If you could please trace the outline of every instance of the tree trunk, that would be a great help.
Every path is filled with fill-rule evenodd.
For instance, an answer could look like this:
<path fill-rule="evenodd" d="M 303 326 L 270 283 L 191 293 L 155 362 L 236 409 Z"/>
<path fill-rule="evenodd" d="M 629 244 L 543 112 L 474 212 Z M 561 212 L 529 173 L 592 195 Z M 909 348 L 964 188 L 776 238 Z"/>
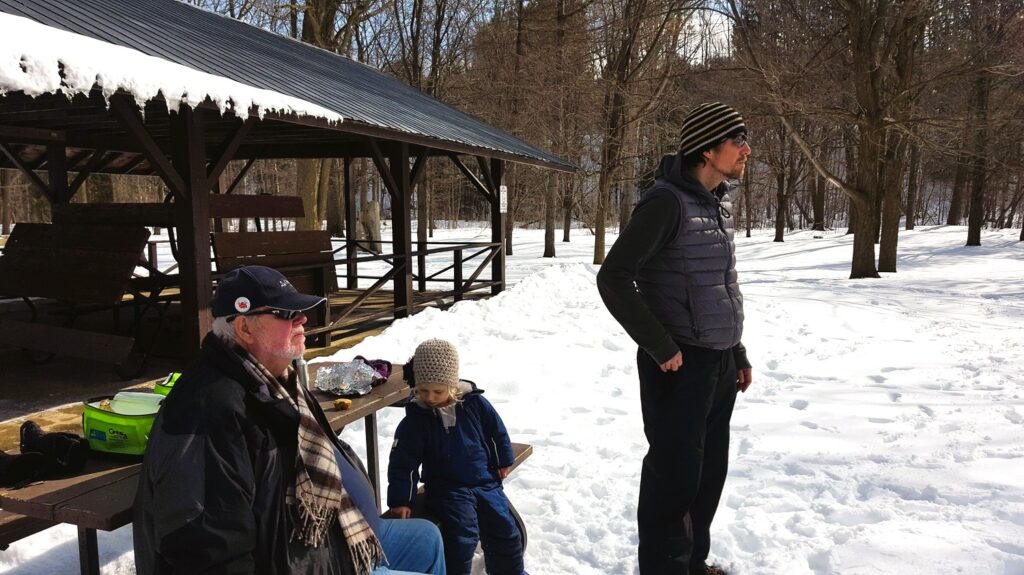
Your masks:
<path fill-rule="evenodd" d="M 905 230 L 912 230 L 915 228 L 917 215 L 917 204 L 920 193 L 919 170 L 920 172 L 920 145 L 915 141 L 910 147 L 910 152 L 908 186 L 907 196 L 905 209 L 906 215 L 906 219 Z"/>
<path fill-rule="evenodd" d="M 902 214 L 901 197 L 901 186 L 903 179 L 903 162 L 906 146 L 906 139 L 901 135 L 890 133 L 889 138 L 889 147 L 884 165 L 882 183 L 883 187 L 880 195 L 884 196 L 881 227 L 881 236 L 878 260 L 878 272 L 896 272 L 897 262 L 899 220 Z"/>
<path fill-rule="evenodd" d="M 345 186 L 343 161 L 333 160 L 332 165 L 334 169 L 335 192 L 329 200 L 327 213 L 328 227 L 333 237 L 339 237 L 346 236 L 345 205 L 347 200 L 345 196 Z"/>
<path fill-rule="evenodd" d="M 545 231 L 544 238 L 544 248 L 543 257 L 548 258 L 552 258 L 556 256 L 555 243 L 555 216 L 557 208 L 557 193 L 560 175 L 552 169 L 548 176 L 545 191 L 544 227 Z"/>
<path fill-rule="evenodd" d="M 303 201 L 304 217 L 296 219 L 296 230 L 320 230 L 320 219 L 318 211 L 318 183 L 320 171 L 320 160 L 299 159 L 295 161 L 296 169 L 296 193 Z"/>
<path fill-rule="evenodd" d="M 968 219 L 968 233 L 967 246 L 981 246 L 981 232 L 984 222 L 984 200 L 986 184 L 988 129 L 988 104 L 991 84 L 990 77 L 986 71 L 980 70 L 974 83 L 972 97 L 973 118 L 974 122 L 973 158 L 970 177 L 971 181 L 971 201 Z"/>
<path fill-rule="evenodd" d="M 574 195 L 572 191 L 572 176 L 567 175 L 563 178 L 566 181 L 562 204 L 563 216 L 563 228 L 562 243 L 570 243 L 570 238 L 572 223 L 572 213 L 574 205 Z"/>
<path fill-rule="evenodd" d="M 776 174 L 776 182 L 777 188 L 776 201 L 775 233 L 774 242 L 784 242 L 784 237 L 786 222 L 786 215 L 788 211 L 786 193 L 786 175 L 783 170 L 779 170 Z"/>
<path fill-rule="evenodd" d="M 857 198 L 852 198 L 851 204 L 855 209 L 854 224 L 854 244 L 850 279 L 873 278 L 880 277 L 876 268 L 875 253 L 875 246 L 878 230 L 876 214 L 876 197 L 879 185 L 878 179 L 879 173 L 878 163 L 879 155 L 879 144 L 876 138 L 879 132 L 869 124 L 861 126 L 857 155 L 857 183 L 862 195 Z"/>
<path fill-rule="evenodd" d="M 752 194 L 750 186 L 751 170 L 749 167 L 744 173 L 744 187 L 743 192 L 745 216 L 746 220 L 745 225 L 746 238 L 751 238 L 752 214 Z"/>
<path fill-rule="evenodd" d="M 812 231 L 825 231 L 824 223 L 825 219 L 824 215 L 825 207 L 825 187 L 823 178 L 815 171 L 813 178 L 812 189 L 811 193 L 812 215 L 813 220 L 812 225 Z"/>
<path fill-rule="evenodd" d="M 422 181 L 416 186 L 417 212 L 417 230 L 416 234 L 417 246 L 417 250 L 425 251 L 429 233 L 428 214 L 428 205 L 430 193 L 427 181 Z"/>
<path fill-rule="evenodd" d="M 960 151 L 957 155 L 955 177 L 950 202 L 950 208 L 947 218 L 946 225 L 960 225 L 964 200 L 965 183 L 967 178 L 967 156 L 964 151 Z"/>

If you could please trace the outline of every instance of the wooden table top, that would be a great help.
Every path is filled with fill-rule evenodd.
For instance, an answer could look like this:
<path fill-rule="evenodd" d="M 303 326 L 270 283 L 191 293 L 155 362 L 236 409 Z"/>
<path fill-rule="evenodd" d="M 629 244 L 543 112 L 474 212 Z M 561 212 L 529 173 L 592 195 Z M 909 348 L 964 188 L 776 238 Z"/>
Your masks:
<path fill-rule="evenodd" d="M 109 458 L 101 455 L 90 458 L 82 472 L 70 477 L 41 481 L 19 488 L 0 488 L 0 508 L 7 511 L 41 519 L 109 531 L 120 527 L 132 521 L 132 508 L 137 488 L 141 463 L 131 460 Z M 318 391 L 313 391 L 335 432 L 351 423 L 374 413 L 407 397 L 410 390 L 401 378 L 401 365 L 396 365 L 391 376 L 386 383 L 374 388 L 369 395 L 352 399 L 352 408 L 344 411 L 335 410 L 333 406 L 334 397 Z M 315 383 L 316 371 L 323 363 L 310 365 L 310 382 Z"/>

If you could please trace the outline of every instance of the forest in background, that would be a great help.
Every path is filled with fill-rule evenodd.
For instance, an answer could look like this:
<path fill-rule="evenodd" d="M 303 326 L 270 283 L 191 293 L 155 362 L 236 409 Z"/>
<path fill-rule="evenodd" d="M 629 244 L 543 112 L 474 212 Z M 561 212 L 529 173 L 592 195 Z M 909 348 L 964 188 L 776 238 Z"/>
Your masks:
<path fill-rule="evenodd" d="M 556 256 L 558 240 L 569 241 L 574 230 L 585 229 L 596 235 L 594 263 L 601 263 L 607 250 L 604 232 L 624 226 L 639 194 L 662 155 L 676 152 L 679 125 L 687 112 L 701 102 L 720 99 L 741 111 L 750 130 L 754 160 L 732 194 L 738 230 L 773 229 L 778 242 L 792 229 L 843 230 L 855 234 L 850 277 L 873 277 L 896 270 L 899 230 L 921 225 L 967 225 L 965 243 L 980 246 L 982 229 L 1024 226 L 1024 0 L 310 0 L 287 3 L 270 0 L 189 0 L 192 4 L 358 60 L 567 160 L 580 169 L 570 174 L 509 163 L 504 181 L 510 191 L 506 251 L 512 253 L 515 226 L 546 229 L 545 256 Z M 255 163 L 236 193 L 303 196 L 307 215 L 299 228 L 325 228 L 345 236 L 339 160 L 262 160 Z M 459 220 L 488 220 L 488 208 L 451 163 L 432 159 L 410 205 L 418 222 L 416 242 L 426 242 L 436 225 Z M 93 174 L 75 197 L 74 202 L 163 201 L 166 191 L 157 178 Z M 0 224 L 6 234 L 14 221 L 49 221 L 49 204 L 19 173 L 0 169 Z M 390 216 L 387 194 L 371 163 L 355 162 L 358 211 L 367 220 Z M 221 176 L 231 182 L 243 165 L 236 161 Z"/>

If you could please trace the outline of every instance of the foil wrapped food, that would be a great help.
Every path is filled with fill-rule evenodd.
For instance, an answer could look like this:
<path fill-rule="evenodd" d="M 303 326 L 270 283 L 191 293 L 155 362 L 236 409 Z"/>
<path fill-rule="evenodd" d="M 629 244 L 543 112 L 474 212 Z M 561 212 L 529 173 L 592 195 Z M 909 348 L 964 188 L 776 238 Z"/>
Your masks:
<path fill-rule="evenodd" d="M 370 392 L 375 382 L 382 379 L 379 373 L 362 360 L 355 360 L 349 362 L 329 364 L 318 368 L 315 387 L 321 391 L 344 397 L 356 397 L 366 395 Z"/>

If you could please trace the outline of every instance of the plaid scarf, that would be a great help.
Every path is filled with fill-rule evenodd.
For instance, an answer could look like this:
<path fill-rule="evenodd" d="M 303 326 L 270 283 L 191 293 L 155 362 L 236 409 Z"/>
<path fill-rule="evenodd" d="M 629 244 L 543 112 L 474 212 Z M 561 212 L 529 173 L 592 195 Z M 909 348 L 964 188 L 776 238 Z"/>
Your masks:
<path fill-rule="evenodd" d="M 292 537 L 298 537 L 308 546 L 316 547 L 323 541 L 331 522 L 337 518 L 347 543 L 356 573 L 367 574 L 385 558 L 379 541 L 343 486 L 333 446 L 315 419 L 308 405 L 306 396 L 295 384 L 296 394 L 293 398 L 283 383 L 302 384 L 305 378 L 295 372 L 305 372 L 305 362 L 298 359 L 298 370 L 290 368 L 285 383 L 275 377 L 244 349 L 235 347 L 243 366 L 256 380 L 266 385 L 272 396 L 288 399 L 299 413 L 298 438 L 298 456 L 296 460 L 296 483 L 287 488 L 286 503 L 297 511 L 299 518 Z"/>

